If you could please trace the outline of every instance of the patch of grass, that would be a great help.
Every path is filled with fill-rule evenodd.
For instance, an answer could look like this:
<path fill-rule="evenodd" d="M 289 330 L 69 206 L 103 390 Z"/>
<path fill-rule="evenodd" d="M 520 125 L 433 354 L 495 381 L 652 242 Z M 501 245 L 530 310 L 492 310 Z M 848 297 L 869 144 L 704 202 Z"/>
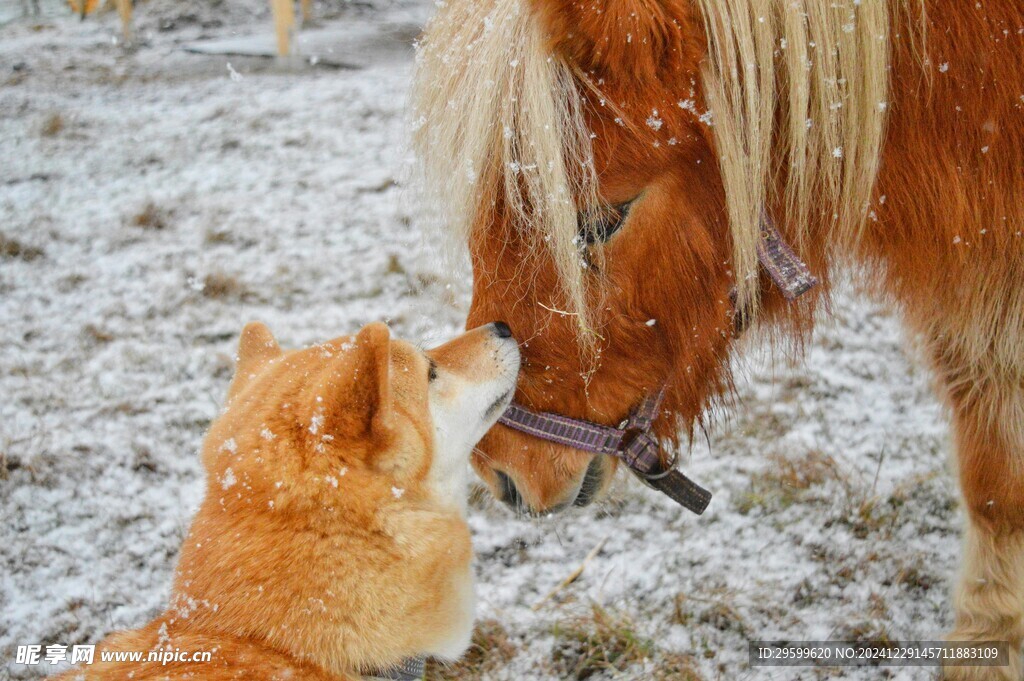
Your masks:
<path fill-rule="evenodd" d="M 42 258 L 45 255 L 43 250 L 36 247 L 26 245 L 10 237 L 0 234 L 0 257 L 14 259 L 18 259 L 29 262 Z"/>
<path fill-rule="evenodd" d="M 728 604 L 719 602 L 712 604 L 701 612 L 698 619 L 699 623 L 709 625 L 720 631 L 735 631 L 741 633 L 745 630 L 744 620 L 737 611 Z"/>
<path fill-rule="evenodd" d="M 57 285 L 58 290 L 64 293 L 70 292 L 76 290 L 89 279 L 84 275 L 79 273 L 72 273 L 58 280 Z"/>
<path fill-rule="evenodd" d="M 556 624 L 553 630 L 555 641 L 552 653 L 552 669 L 559 678 L 580 680 L 598 676 L 605 678 L 642 664 L 646 677 L 658 681 L 705 681 L 699 670 L 699 658 L 693 654 L 662 650 L 642 632 L 632 618 L 625 613 L 613 611 L 592 602 L 587 610 Z M 677 597 L 677 607 L 682 602 Z"/>
<path fill-rule="evenodd" d="M 780 511 L 799 503 L 818 502 L 832 505 L 835 512 L 826 523 L 826 527 L 839 523 L 847 526 L 856 539 L 865 539 L 873 535 L 889 536 L 900 521 L 902 509 L 909 503 L 928 503 L 929 509 L 942 518 L 948 505 L 950 514 L 955 510 L 955 499 L 946 499 L 944 503 L 938 503 L 929 496 L 926 484 L 934 474 L 918 476 L 904 482 L 888 495 L 876 493 L 878 471 L 872 480 L 850 474 L 842 469 L 832 457 L 817 451 L 811 451 L 801 456 L 789 457 L 778 454 L 769 456 L 769 464 L 765 470 L 751 477 L 749 488 L 736 497 L 735 506 L 743 515 L 760 510 L 770 513 Z M 884 451 L 878 462 L 879 472 L 884 462 Z"/>
<path fill-rule="evenodd" d="M 742 422 L 738 424 L 741 434 L 747 438 L 764 439 L 770 441 L 783 436 L 790 428 L 790 424 L 777 414 L 767 410 L 758 412 L 752 412 L 744 415 Z"/>
<path fill-rule="evenodd" d="M 836 567 L 830 575 L 830 583 L 840 587 L 844 587 L 856 581 L 857 577 L 857 571 L 853 565 L 846 564 Z"/>
<path fill-rule="evenodd" d="M 245 286 L 237 277 L 219 271 L 207 274 L 203 281 L 202 294 L 210 299 L 239 299 L 244 297 L 248 294 L 248 290 Z"/>
<path fill-rule="evenodd" d="M 880 594 L 876 592 L 872 592 L 868 598 L 869 612 L 872 617 L 878 620 L 887 621 L 891 620 L 891 615 L 889 607 L 884 597 Z"/>
<path fill-rule="evenodd" d="M 777 467 L 772 478 L 782 484 L 793 489 L 806 490 L 815 485 L 819 485 L 830 479 L 835 479 L 839 477 L 836 463 L 832 457 L 817 451 L 812 451 L 801 457 L 793 459 L 787 458 L 777 455 L 771 458 Z"/>
<path fill-rule="evenodd" d="M 875 647 L 896 648 L 899 644 L 898 639 L 894 636 L 886 623 L 891 621 L 891 611 L 884 597 L 876 591 L 868 596 L 867 607 L 863 617 L 856 618 L 844 626 L 839 628 L 834 634 L 835 640 L 846 640 L 855 642 L 854 647 Z"/>
<path fill-rule="evenodd" d="M 805 578 L 798 584 L 793 591 L 791 601 L 794 606 L 798 608 L 808 608 L 816 606 L 822 595 L 809 579 Z"/>
<path fill-rule="evenodd" d="M 64 119 L 60 113 L 55 112 L 48 115 L 44 120 L 40 128 L 40 134 L 44 137 L 52 138 L 60 134 L 65 129 L 65 123 Z"/>
<path fill-rule="evenodd" d="M 859 489 L 852 486 L 846 487 L 846 500 L 840 521 L 849 526 L 854 536 L 860 539 L 864 539 L 873 534 L 880 534 L 884 537 L 889 537 L 899 522 L 904 509 L 909 505 L 925 505 L 929 512 L 941 517 L 949 517 L 955 510 L 955 498 L 935 499 L 927 484 L 934 479 L 938 472 L 933 472 L 922 475 L 915 476 L 899 484 L 890 494 L 883 496 L 875 493 L 875 482 L 869 488 L 863 487 Z"/>
<path fill-rule="evenodd" d="M 687 626 L 710 626 L 720 631 L 731 631 L 743 635 L 746 631 L 747 627 L 745 619 L 733 605 L 732 595 L 727 590 L 721 589 L 715 591 L 706 597 L 680 593 L 675 596 L 673 607 L 672 623 Z"/>
<path fill-rule="evenodd" d="M 129 222 L 132 226 L 148 230 L 164 230 L 170 225 L 170 213 L 166 210 L 161 208 L 152 201 L 148 201 L 141 209 L 130 218 Z"/>
<path fill-rule="evenodd" d="M 115 336 L 111 333 L 95 325 L 90 323 L 83 328 L 83 334 L 90 340 L 98 344 L 105 344 L 114 340 Z"/>
<path fill-rule="evenodd" d="M 750 487 L 737 498 L 736 505 L 739 512 L 745 515 L 759 508 L 771 511 L 784 509 L 804 500 L 809 496 L 808 491 L 830 480 L 842 480 L 842 476 L 835 461 L 832 457 L 817 451 L 811 451 L 802 456 L 790 458 L 777 454 L 769 456 L 769 465 L 765 470 L 751 478 Z"/>
<path fill-rule="evenodd" d="M 654 652 L 654 644 L 638 632 L 634 623 L 627 615 L 610 611 L 597 604 L 592 604 L 588 612 L 558 623 L 553 630 L 555 644 L 552 653 L 552 663 L 561 678 L 581 680 L 609 671 L 620 671 L 651 658 Z"/>
<path fill-rule="evenodd" d="M 680 593 L 675 596 L 673 604 L 673 613 L 670 621 L 674 624 L 685 626 L 692 624 L 695 615 L 689 605 L 690 601 L 685 594 Z"/>
<path fill-rule="evenodd" d="M 4 481 L 8 480 L 10 476 L 10 472 L 20 468 L 20 461 L 12 457 L 9 457 L 5 451 L 0 450 L 0 481 Z"/>
<path fill-rule="evenodd" d="M 231 243 L 233 239 L 232 235 L 229 231 L 225 230 L 210 229 L 206 231 L 204 238 L 204 243 L 212 245 Z"/>
<path fill-rule="evenodd" d="M 397 255 L 390 253 L 387 266 L 385 270 L 385 274 L 408 275 L 408 272 L 402 264 Z"/>
<path fill-rule="evenodd" d="M 258 241 L 248 236 L 244 236 L 227 228 L 219 227 L 209 227 L 204 233 L 203 239 L 205 244 L 210 246 L 229 245 L 234 245 L 240 248 L 250 248 L 258 244 Z"/>
<path fill-rule="evenodd" d="M 898 643 L 886 626 L 870 620 L 856 621 L 838 630 L 835 636 L 835 640 L 845 640 L 854 641 L 865 645 L 869 644 L 895 648 Z"/>
<path fill-rule="evenodd" d="M 883 500 L 873 497 L 869 497 L 850 506 L 842 521 L 849 526 L 853 535 L 859 539 L 864 539 L 874 533 L 886 533 L 894 527 L 898 518 L 898 514 L 894 508 Z"/>
<path fill-rule="evenodd" d="M 926 569 L 922 563 L 918 563 L 902 567 L 895 576 L 894 582 L 913 592 L 924 592 L 928 591 L 936 585 L 942 583 L 940 579 Z"/>
<path fill-rule="evenodd" d="M 656 681 L 704 681 L 704 677 L 698 671 L 697 659 L 694 655 L 675 653 L 664 653 L 657 661 L 652 672 L 652 678 Z"/>
<path fill-rule="evenodd" d="M 478 621 L 474 628 L 470 647 L 461 659 L 454 664 L 446 665 L 432 659 L 428 661 L 425 672 L 425 681 L 452 681 L 473 680 L 481 678 L 484 674 L 496 671 L 510 662 L 516 653 L 516 646 L 510 639 L 508 632 L 501 623 L 493 619 Z"/>
<path fill-rule="evenodd" d="M 141 445 L 133 445 L 134 461 L 132 468 L 134 471 L 138 472 L 147 471 L 145 472 L 155 473 L 159 471 L 159 463 L 149 448 Z"/>

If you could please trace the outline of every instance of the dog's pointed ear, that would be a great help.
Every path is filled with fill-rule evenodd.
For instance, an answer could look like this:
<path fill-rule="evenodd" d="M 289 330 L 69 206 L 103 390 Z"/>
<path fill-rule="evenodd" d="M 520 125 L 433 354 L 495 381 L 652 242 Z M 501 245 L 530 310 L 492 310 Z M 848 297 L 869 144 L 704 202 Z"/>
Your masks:
<path fill-rule="evenodd" d="M 365 404 L 361 405 L 366 418 L 366 430 L 376 436 L 388 434 L 393 426 L 393 409 L 390 370 L 391 340 L 389 328 L 384 323 L 374 322 L 361 329 L 355 338 L 355 385 L 359 387 L 355 392 Z"/>
<path fill-rule="evenodd" d="M 263 365 L 282 354 L 282 350 L 266 325 L 261 322 L 255 321 L 247 324 L 242 331 L 237 352 L 235 375 L 229 389 L 229 399 L 234 396 Z"/>

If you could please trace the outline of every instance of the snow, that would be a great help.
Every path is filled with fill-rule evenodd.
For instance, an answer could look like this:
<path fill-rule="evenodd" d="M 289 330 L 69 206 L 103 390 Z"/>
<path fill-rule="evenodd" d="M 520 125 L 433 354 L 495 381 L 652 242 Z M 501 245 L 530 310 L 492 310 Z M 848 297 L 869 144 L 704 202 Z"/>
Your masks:
<path fill-rule="evenodd" d="M 13 664 L 17 644 L 93 644 L 114 629 L 139 626 L 165 607 L 176 554 L 205 487 L 197 448 L 226 394 L 238 333 L 246 321 L 263 319 L 285 347 L 311 345 L 385 318 L 398 335 L 429 345 L 458 331 L 468 305 L 468 277 L 439 260 L 403 187 L 408 164 L 404 103 L 413 58 L 393 52 L 361 69 L 332 69 L 251 57 L 187 53 L 179 47 L 207 38 L 224 40 L 267 31 L 269 9 L 255 0 L 139 4 L 140 49 L 126 54 L 116 43 L 116 18 L 108 14 L 84 22 L 62 15 L 0 26 L 0 233 L 23 247 L 0 261 L 0 563 L 0 655 L 13 679 L 35 678 L 49 669 Z M 911 360 L 897 320 L 844 286 L 801 365 L 752 342 L 741 364 L 737 403 L 682 458 L 686 472 L 716 495 L 704 517 L 696 518 L 630 479 L 619 479 L 608 501 L 551 518 L 514 518 L 497 503 L 475 503 L 469 516 L 477 552 L 479 616 L 501 622 L 514 646 L 514 656 L 485 679 L 558 679 L 551 661 L 557 625 L 584 611 L 591 601 L 628 616 L 661 653 L 692 653 L 704 678 L 818 679 L 810 670 L 746 667 L 747 639 L 825 639 L 884 632 L 896 639 L 936 639 L 951 626 L 950 595 L 961 525 L 944 414 L 930 391 L 930 377 Z M 384 21 L 399 25 L 430 10 L 429 4 L 381 3 L 369 10 L 351 6 L 324 24 Z M 534 609 L 601 541 L 605 541 L 580 578 Z M 819 476 L 803 490 L 779 486 L 789 465 Z M 659 663 L 658 655 L 616 677 L 645 680 Z M 845 670 L 845 679 L 879 679 L 880 670 Z M 930 678 L 929 670 L 895 670 L 892 678 Z M 228 470 L 220 485 L 238 482 Z"/>

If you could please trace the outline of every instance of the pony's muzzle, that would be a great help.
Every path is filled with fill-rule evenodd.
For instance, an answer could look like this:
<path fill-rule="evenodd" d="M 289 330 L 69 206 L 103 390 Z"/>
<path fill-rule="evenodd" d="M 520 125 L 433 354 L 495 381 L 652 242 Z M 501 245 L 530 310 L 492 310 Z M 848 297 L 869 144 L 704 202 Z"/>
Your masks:
<path fill-rule="evenodd" d="M 510 473 L 494 469 L 495 479 L 494 492 L 496 497 L 518 515 L 546 515 L 563 511 L 571 507 L 585 507 L 599 499 L 607 481 L 607 477 L 611 472 L 605 456 L 595 455 L 585 470 L 578 483 L 561 501 L 542 507 L 528 501 Z"/>
<path fill-rule="evenodd" d="M 586 469 L 578 494 L 573 502 L 573 506 L 580 507 L 586 507 L 598 499 L 605 484 L 607 474 L 607 458 L 602 455 L 595 455 Z"/>
<path fill-rule="evenodd" d="M 524 513 L 526 509 L 522 496 L 509 475 L 501 471 L 495 471 L 497 482 L 497 496 L 500 501 L 517 513 Z"/>

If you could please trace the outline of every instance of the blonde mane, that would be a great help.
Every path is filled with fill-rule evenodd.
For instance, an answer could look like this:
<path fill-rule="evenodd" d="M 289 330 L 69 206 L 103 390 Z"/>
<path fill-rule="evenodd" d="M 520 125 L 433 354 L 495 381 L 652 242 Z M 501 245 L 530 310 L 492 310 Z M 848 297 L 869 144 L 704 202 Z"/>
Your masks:
<path fill-rule="evenodd" d="M 878 169 L 889 91 L 890 17 L 889 0 L 698 0 L 709 42 L 702 77 L 725 190 L 740 304 L 754 311 L 758 303 L 757 248 L 762 213 L 770 207 L 783 211 L 791 232 L 802 242 L 810 220 L 828 219 L 830 242 L 853 241 L 865 221 Z M 447 0 L 429 24 L 419 50 L 413 98 L 414 140 L 425 182 L 446 225 L 467 238 L 480 212 L 500 203 L 519 230 L 534 235 L 550 250 L 562 281 L 566 306 L 587 329 L 588 297 L 577 237 L 577 207 L 596 205 L 597 195 L 589 131 L 583 115 L 585 82 L 575 76 L 571 66 L 547 51 L 543 30 L 524 0 Z"/>
<path fill-rule="evenodd" d="M 705 23 L 709 47 L 702 80 L 709 109 L 713 112 L 714 129 L 732 236 L 739 300 L 754 309 L 758 299 L 756 250 L 761 216 L 768 206 L 783 208 L 800 247 L 811 219 L 831 222 L 830 241 L 849 242 L 856 238 L 867 214 L 879 163 L 889 91 L 889 8 L 886 0 L 699 0 Z"/>

